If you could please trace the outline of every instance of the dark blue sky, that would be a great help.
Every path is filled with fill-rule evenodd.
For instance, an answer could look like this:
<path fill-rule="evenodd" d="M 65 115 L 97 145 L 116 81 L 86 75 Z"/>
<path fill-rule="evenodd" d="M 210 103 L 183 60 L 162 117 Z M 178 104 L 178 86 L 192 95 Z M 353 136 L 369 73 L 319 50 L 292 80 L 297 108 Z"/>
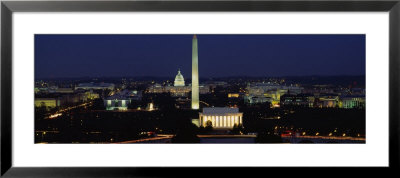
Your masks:
<path fill-rule="evenodd" d="M 253 76 L 297 76 L 320 75 L 365 75 L 365 35 L 203 35 L 199 34 L 198 38 L 199 52 L 199 77 Z M 114 77 L 121 76 L 132 77 L 139 76 L 174 77 L 179 67 L 185 78 L 191 78 L 191 65 L 192 35 L 35 35 L 35 78 L 81 77 Z"/>

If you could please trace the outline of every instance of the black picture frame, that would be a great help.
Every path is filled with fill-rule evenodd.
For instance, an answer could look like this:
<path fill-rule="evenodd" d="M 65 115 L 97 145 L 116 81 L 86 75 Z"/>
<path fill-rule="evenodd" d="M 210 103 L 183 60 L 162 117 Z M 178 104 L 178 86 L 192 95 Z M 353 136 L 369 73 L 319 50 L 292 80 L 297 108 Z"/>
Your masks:
<path fill-rule="evenodd" d="M 400 88 L 399 84 L 400 76 L 400 0 L 366 0 L 362 1 L 354 0 L 343 1 L 337 0 L 314 0 L 292 1 L 284 0 L 278 1 L 274 0 L 254 1 L 138 1 L 121 0 L 116 1 L 104 0 L 106 1 L 1 1 L 1 114 L 1 175 L 8 177 L 121 177 L 144 176 L 165 176 L 189 171 L 196 175 L 209 172 L 201 169 L 205 168 L 165 168 L 160 167 L 144 168 L 132 168 L 128 167 L 110 168 L 89 167 L 73 168 L 24 168 L 12 166 L 12 109 L 11 107 L 12 99 L 12 22 L 13 12 L 107 12 L 138 11 L 168 12 L 173 11 L 187 12 L 200 11 L 228 11 L 232 12 L 241 11 L 286 11 L 309 12 L 330 11 L 335 12 L 339 11 L 348 12 L 389 12 L 389 99 L 389 169 L 392 170 L 399 168 L 399 139 L 400 131 L 399 127 L 400 109 L 398 102 L 400 99 Z M 217 170 L 223 172 L 240 173 L 242 168 L 221 168 Z M 291 171 L 279 170 L 290 175 L 294 175 L 304 172 L 297 169 L 296 171 Z M 381 170 L 388 171 L 388 168 L 371 168 L 362 170 L 367 171 Z M 263 172 L 265 168 L 251 168 L 251 171 Z M 340 172 L 331 171 L 331 175 L 337 174 Z M 217 169 L 208 168 L 214 171 Z"/>

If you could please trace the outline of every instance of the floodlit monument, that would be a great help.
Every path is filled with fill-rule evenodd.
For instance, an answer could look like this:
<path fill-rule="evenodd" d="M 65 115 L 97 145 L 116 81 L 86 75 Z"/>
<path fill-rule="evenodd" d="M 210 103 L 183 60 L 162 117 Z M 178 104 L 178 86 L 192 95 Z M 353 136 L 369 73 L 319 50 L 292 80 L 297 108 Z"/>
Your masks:
<path fill-rule="evenodd" d="M 196 35 L 193 36 L 192 45 L 192 93 L 191 104 L 191 108 L 196 110 L 199 109 L 199 85 L 198 66 L 198 44 Z"/>
<path fill-rule="evenodd" d="M 217 129 L 229 129 L 233 128 L 235 124 L 238 125 L 243 123 L 243 113 L 240 113 L 238 108 L 220 107 L 212 107 L 208 108 L 203 108 L 203 112 L 199 114 L 199 125 L 205 127 L 208 121 L 210 121 L 211 122 L 213 127 Z"/>

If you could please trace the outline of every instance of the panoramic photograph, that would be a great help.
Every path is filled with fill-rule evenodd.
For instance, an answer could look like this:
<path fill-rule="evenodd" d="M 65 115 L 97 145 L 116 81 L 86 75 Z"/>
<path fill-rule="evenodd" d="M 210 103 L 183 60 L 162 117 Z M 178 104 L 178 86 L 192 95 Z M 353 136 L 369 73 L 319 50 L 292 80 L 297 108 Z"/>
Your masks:
<path fill-rule="evenodd" d="M 366 144 L 366 90 L 365 86 L 366 60 L 366 43 L 364 34 L 95 34 L 37 34 L 33 37 L 35 41 L 34 88 L 34 132 L 36 144 L 141 144 L 312 144 Z"/>

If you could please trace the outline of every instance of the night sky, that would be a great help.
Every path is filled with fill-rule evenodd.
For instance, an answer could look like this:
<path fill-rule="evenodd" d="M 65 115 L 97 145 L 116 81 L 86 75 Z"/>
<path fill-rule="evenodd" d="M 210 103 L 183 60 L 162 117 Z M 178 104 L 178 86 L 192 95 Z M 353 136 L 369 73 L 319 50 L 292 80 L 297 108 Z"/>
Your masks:
<path fill-rule="evenodd" d="M 300 76 L 319 75 L 323 76 L 346 75 L 365 75 L 365 35 L 206 35 L 198 34 L 199 66 L 199 77 L 208 77 L 251 76 L 257 77 Z M 35 78 L 42 78 L 105 77 L 132 77 L 143 76 L 166 77 L 174 78 L 179 67 L 185 79 L 191 77 L 191 67 L 192 35 L 35 35 Z"/>

